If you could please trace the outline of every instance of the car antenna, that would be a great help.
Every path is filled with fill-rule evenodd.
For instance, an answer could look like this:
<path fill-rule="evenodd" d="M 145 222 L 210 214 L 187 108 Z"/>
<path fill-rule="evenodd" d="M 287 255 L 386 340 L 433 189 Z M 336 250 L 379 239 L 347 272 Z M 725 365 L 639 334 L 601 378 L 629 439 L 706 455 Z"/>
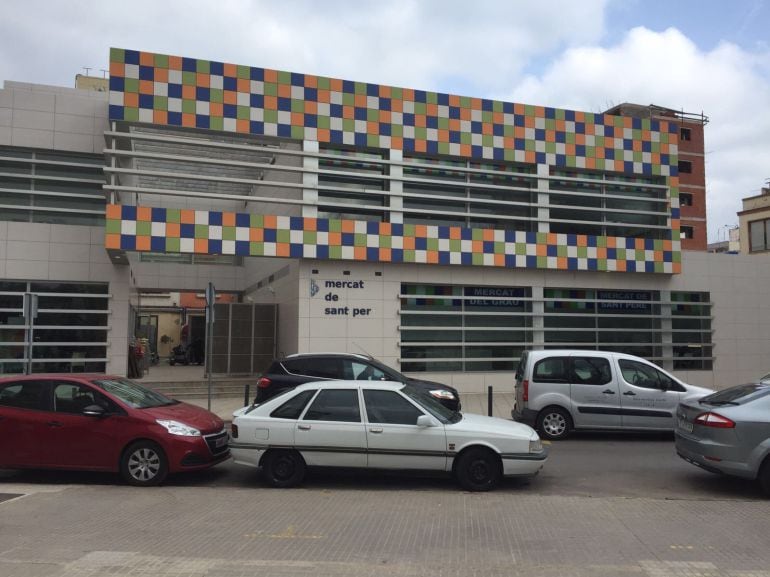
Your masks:
<path fill-rule="evenodd" d="M 354 341 L 354 345 L 360 349 L 369 359 L 374 359 L 373 355 L 372 355 L 362 347 L 359 343 Z"/>

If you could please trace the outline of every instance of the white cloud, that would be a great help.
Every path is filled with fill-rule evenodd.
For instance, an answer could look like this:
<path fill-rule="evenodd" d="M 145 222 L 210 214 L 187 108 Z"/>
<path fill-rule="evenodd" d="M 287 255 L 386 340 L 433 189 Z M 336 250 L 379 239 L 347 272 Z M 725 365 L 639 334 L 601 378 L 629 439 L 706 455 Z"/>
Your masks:
<path fill-rule="evenodd" d="M 716 240 L 718 229 L 727 224 L 736 224 L 742 198 L 756 194 L 770 174 L 770 137 L 770 75 L 770 50 L 747 52 L 732 44 L 722 43 L 710 52 L 702 52 L 678 30 L 671 29 L 658 33 L 642 28 L 634 28 L 618 45 L 607 48 L 595 47 L 570 47 L 539 76 L 529 75 L 505 97 L 513 100 L 597 112 L 623 102 L 657 105 L 693 113 L 703 113 L 711 119 L 705 130 L 707 202 L 710 241 Z"/>

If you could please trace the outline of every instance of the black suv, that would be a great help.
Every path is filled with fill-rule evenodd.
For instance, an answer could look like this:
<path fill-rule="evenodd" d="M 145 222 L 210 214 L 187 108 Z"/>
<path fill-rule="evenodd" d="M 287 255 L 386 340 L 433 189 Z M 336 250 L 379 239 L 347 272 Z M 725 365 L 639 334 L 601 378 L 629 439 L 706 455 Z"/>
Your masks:
<path fill-rule="evenodd" d="M 428 394 L 452 410 L 460 410 L 459 396 L 457 390 L 444 384 L 410 378 L 368 356 L 349 353 L 309 353 L 291 355 L 283 359 L 273 361 L 267 371 L 263 373 L 257 384 L 256 404 L 263 402 L 284 390 L 310 381 L 327 380 L 377 380 L 401 382 L 412 386 Z"/>

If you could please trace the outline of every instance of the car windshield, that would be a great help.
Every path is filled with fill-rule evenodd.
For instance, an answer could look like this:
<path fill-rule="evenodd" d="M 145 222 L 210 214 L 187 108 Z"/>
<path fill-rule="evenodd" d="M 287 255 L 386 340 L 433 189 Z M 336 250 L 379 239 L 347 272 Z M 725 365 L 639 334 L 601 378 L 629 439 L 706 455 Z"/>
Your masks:
<path fill-rule="evenodd" d="M 733 387 L 717 392 L 700 399 L 701 403 L 713 405 L 728 404 L 739 404 L 750 401 L 757 397 L 770 393 L 770 384 L 764 383 L 752 383 Z"/>
<path fill-rule="evenodd" d="M 133 408 L 141 409 L 178 404 L 179 402 L 130 380 L 117 378 L 118 379 L 98 379 L 91 381 L 97 386 L 109 393 L 115 396 L 128 405 Z"/>
<path fill-rule="evenodd" d="M 458 411 L 454 411 L 449 409 L 433 398 L 410 386 L 406 385 L 401 390 L 402 392 L 415 401 L 431 414 L 445 424 L 459 422 L 462 418 L 462 414 Z"/>

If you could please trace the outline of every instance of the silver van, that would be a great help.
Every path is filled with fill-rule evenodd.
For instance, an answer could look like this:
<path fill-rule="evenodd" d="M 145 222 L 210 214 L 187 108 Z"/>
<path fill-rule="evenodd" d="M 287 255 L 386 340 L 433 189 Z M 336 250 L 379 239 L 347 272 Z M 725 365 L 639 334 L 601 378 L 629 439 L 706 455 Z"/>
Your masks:
<path fill-rule="evenodd" d="M 638 430 L 661 431 L 674 429 L 676 424 L 676 411 L 679 401 L 685 397 L 709 395 L 713 390 L 686 384 L 659 367 L 642 358 L 622 353 L 584 350 L 539 350 L 523 352 L 516 372 L 515 401 L 512 416 L 514 420 L 526 423 L 538 430 L 543 438 L 553 440 L 565 438 L 573 429 Z"/>

